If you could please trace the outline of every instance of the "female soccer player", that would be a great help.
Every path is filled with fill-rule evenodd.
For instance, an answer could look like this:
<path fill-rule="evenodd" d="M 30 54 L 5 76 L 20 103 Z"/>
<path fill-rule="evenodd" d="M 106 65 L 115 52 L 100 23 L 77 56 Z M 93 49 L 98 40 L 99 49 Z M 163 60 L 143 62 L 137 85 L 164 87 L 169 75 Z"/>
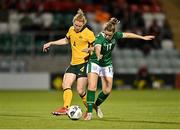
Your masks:
<path fill-rule="evenodd" d="M 97 88 L 98 75 L 99 76 L 101 77 L 102 85 L 102 90 L 99 94 L 95 103 L 95 106 L 98 107 L 102 104 L 109 95 L 112 89 L 113 77 L 113 73 L 112 58 L 111 54 L 114 47 L 117 43 L 118 39 L 123 38 L 136 38 L 146 40 L 151 40 L 155 37 L 150 35 L 146 36 L 143 36 L 137 35 L 133 33 L 124 33 L 117 31 L 115 31 L 115 25 L 117 25 L 119 21 L 115 18 L 111 18 L 107 24 L 105 26 L 103 30 L 96 38 L 94 45 L 94 51 L 90 57 L 87 67 L 88 79 L 88 89 L 87 96 L 88 112 L 84 115 L 84 120 L 91 120 L 92 118 L 92 113 L 94 104 L 95 96 L 95 92 Z M 103 114 L 101 112 L 101 118 L 103 118 Z M 90 49 L 86 51 L 92 50 L 92 48 L 88 48 Z"/>
<path fill-rule="evenodd" d="M 73 22 L 73 26 L 70 27 L 68 32 L 66 35 L 66 37 L 56 41 L 52 41 L 45 44 L 44 43 L 43 50 L 45 52 L 47 52 L 50 46 L 53 45 L 64 45 L 70 43 L 72 52 L 72 57 L 70 65 L 66 70 L 65 74 L 64 74 L 62 86 L 64 91 L 63 96 L 64 105 L 53 112 L 51 113 L 54 115 L 65 115 L 67 114 L 67 110 L 71 103 L 73 94 L 72 93 L 71 87 L 74 81 L 77 79 L 77 90 L 79 94 L 83 101 L 83 103 L 87 105 L 86 102 L 86 93 L 85 88 L 87 84 L 87 80 L 86 67 L 89 57 L 89 53 L 83 52 L 81 51 L 84 49 L 90 47 L 95 40 L 95 38 L 94 33 L 87 28 L 86 25 L 87 20 L 82 10 L 80 8 L 75 16 L 74 15 Z"/>

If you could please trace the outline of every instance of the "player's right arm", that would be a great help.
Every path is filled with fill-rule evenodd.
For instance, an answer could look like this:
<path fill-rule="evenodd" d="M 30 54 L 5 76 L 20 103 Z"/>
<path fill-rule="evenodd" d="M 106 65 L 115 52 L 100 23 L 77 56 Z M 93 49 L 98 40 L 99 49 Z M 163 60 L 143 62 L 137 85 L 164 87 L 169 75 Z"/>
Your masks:
<path fill-rule="evenodd" d="M 98 61 L 102 59 L 103 55 L 101 54 L 102 44 L 104 40 L 104 39 L 100 33 L 96 38 L 96 39 L 94 43 L 94 50 Z"/>
<path fill-rule="evenodd" d="M 43 45 L 43 52 L 47 52 L 49 50 L 50 46 L 55 45 L 64 45 L 68 44 L 68 39 L 66 37 L 55 41 L 53 41 L 49 42 Z"/>
<path fill-rule="evenodd" d="M 102 60 L 103 55 L 101 53 L 101 46 L 102 45 L 99 44 L 95 45 L 95 52 L 98 62 L 101 58 Z"/>

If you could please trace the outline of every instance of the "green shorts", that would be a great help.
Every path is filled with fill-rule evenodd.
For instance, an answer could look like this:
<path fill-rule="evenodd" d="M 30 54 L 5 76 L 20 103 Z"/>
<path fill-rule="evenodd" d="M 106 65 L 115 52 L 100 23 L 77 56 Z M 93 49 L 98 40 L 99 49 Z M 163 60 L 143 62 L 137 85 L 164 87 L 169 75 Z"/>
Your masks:
<path fill-rule="evenodd" d="M 75 65 L 71 65 L 66 69 L 65 73 L 72 73 L 76 75 L 77 77 L 78 78 L 83 77 L 87 77 L 86 71 L 87 63 L 82 63 L 84 64 Z"/>

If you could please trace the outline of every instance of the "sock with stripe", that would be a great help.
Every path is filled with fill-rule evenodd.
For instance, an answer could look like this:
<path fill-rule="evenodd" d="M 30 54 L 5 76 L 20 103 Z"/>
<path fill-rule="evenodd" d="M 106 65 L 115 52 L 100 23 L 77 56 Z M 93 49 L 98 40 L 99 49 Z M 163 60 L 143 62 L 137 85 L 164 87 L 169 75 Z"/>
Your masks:
<path fill-rule="evenodd" d="M 87 93 L 87 101 L 88 109 L 88 113 L 92 113 L 93 109 L 94 102 L 95 98 L 95 91 L 88 90 Z"/>
<path fill-rule="evenodd" d="M 73 94 L 71 89 L 70 88 L 66 88 L 68 89 L 65 89 L 63 94 L 64 106 L 66 108 L 70 107 L 70 106 L 72 99 Z"/>
<path fill-rule="evenodd" d="M 100 105 L 104 102 L 109 95 L 110 94 L 104 94 L 102 90 L 99 94 L 95 103 L 95 105 L 99 106 Z"/>
<path fill-rule="evenodd" d="M 86 100 L 87 96 L 86 92 L 82 95 L 80 95 L 81 99 L 82 99 L 83 103 L 87 109 L 87 101 Z"/>

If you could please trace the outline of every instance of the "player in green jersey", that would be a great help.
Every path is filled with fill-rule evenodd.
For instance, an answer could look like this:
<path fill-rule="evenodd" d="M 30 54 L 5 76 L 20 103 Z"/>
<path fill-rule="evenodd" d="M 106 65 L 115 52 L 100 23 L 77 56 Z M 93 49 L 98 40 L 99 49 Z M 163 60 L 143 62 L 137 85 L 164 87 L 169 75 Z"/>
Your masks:
<path fill-rule="evenodd" d="M 97 36 L 94 44 L 94 48 L 90 48 L 85 51 L 87 51 L 94 50 L 91 55 L 88 63 L 87 69 L 88 77 L 88 89 L 87 96 L 88 112 L 84 115 L 84 120 L 90 120 L 92 119 L 92 115 L 93 107 L 94 106 L 98 108 L 105 100 L 109 95 L 112 89 L 113 77 L 112 55 L 112 51 L 119 38 L 136 38 L 146 40 L 150 40 L 154 39 L 154 36 L 150 35 L 146 36 L 143 36 L 132 33 L 127 33 L 116 31 L 115 28 L 119 21 L 115 18 L 111 18 L 107 24 L 104 27 L 103 31 Z M 97 88 L 97 84 L 99 75 L 101 77 L 102 85 L 102 90 L 99 94 L 96 101 L 95 100 L 95 92 Z M 98 117 L 103 118 L 103 114 L 100 110 L 99 112 L 100 112 Z"/>

